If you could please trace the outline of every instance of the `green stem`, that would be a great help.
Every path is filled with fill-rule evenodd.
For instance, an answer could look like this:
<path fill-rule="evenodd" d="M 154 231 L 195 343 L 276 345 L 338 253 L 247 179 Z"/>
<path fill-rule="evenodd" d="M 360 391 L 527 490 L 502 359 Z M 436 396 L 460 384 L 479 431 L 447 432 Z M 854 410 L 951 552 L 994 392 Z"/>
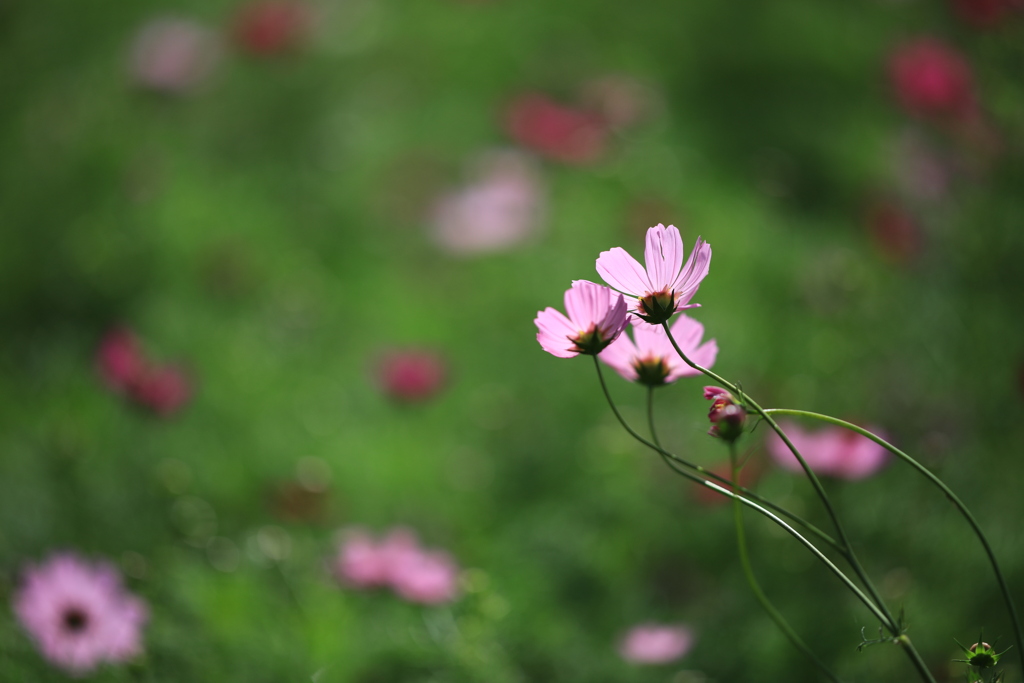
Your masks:
<path fill-rule="evenodd" d="M 852 423 L 826 415 L 807 411 L 787 409 L 766 409 L 764 413 L 815 419 L 853 431 L 873 441 L 886 449 L 914 468 L 942 491 L 966 520 L 974 532 L 986 553 L 1003 596 L 1004 601 L 1014 626 L 1018 652 L 1024 652 L 1024 643 L 1017 613 L 1007 585 L 993 550 L 989 542 L 972 513 L 953 491 L 937 476 L 908 454 L 869 431 Z"/>
<path fill-rule="evenodd" d="M 833 523 L 841 545 L 845 548 L 845 556 L 856 574 L 884 616 L 883 623 L 895 639 L 903 636 L 901 626 L 892 614 L 858 559 L 826 492 L 818 479 L 786 434 L 763 408 L 737 386 L 727 381 L 716 373 L 695 363 L 683 352 L 674 338 L 666 320 L 662 325 L 668 338 L 679 356 L 688 366 L 717 381 L 735 394 L 742 404 L 749 407 L 763 419 L 784 442 L 800 463 Z M 934 683 L 934 679 L 923 663 L 919 654 L 908 638 L 900 643 L 925 680 Z"/>
<path fill-rule="evenodd" d="M 594 356 L 595 366 L 603 392 L 612 411 L 622 427 L 637 441 L 657 453 L 677 472 L 702 484 L 705 477 L 713 479 L 723 485 L 731 487 L 749 498 L 800 525 L 845 557 L 847 552 L 838 542 L 829 535 L 797 515 L 726 478 L 699 465 L 690 462 L 664 449 L 658 444 L 645 439 L 628 424 L 619 412 L 612 399 L 596 356 Z M 676 463 L 699 473 L 698 478 L 672 464 Z"/>
<path fill-rule="evenodd" d="M 739 555 L 741 563 L 748 585 L 763 608 L 781 631 L 787 636 L 793 645 L 812 661 L 827 678 L 835 683 L 839 683 L 839 679 L 814 653 L 811 649 L 792 628 L 781 614 L 767 598 L 754 574 L 747 547 L 742 514 L 742 505 L 737 498 L 733 498 L 734 517 Z M 739 481 L 740 469 L 736 455 L 735 442 L 730 442 L 730 462 L 733 481 Z"/>
<path fill-rule="evenodd" d="M 825 555 L 813 544 L 786 522 L 766 508 L 717 484 L 685 471 L 676 469 L 677 472 L 693 481 L 730 498 L 737 500 L 770 519 L 799 541 L 851 590 L 875 617 L 884 621 L 884 616 L 870 598 Z M 668 462 L 672 462 L 669 458 L 679 460 L 675 456 L 651 444 L 638 434 L 625 422 L 611 398 L 604 380 L 603 375 L 595 357 L 595 364 L 604 394 L 613 412 L 622 426 L 636 439 L 661 454 Z"/>

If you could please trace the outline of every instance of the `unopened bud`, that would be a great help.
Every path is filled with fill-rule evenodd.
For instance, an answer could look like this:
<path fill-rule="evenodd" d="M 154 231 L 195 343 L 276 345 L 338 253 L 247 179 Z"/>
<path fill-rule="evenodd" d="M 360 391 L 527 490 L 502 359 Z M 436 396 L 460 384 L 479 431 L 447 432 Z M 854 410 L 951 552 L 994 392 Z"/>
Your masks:
<path fill-rule="evenodd" d="M 717 387 L 704 387 L 704 397 L 713 401 L 708 416 L 712 424 L 709 435 L 719 438 L 731 443 L 737 440 L 743 434 L 747 414 L 742 405 L 738 404 L 732 394 L 725 390 Z"/>

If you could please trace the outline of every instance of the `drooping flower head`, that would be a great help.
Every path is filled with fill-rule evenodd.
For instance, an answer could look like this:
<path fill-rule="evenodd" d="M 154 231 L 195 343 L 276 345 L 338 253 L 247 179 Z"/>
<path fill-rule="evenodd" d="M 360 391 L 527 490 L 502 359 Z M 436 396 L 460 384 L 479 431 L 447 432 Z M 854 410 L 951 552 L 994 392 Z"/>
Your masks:
<path fill-rule="evenodd" d="M 685 265 L 683 261 L 684 250 L 679 230 L 671 225 L 667 227 L 658 224 L 647 231 L 644 267 L 623 249 L 619 247 L 601 253 L 596 263 L 597 271 L 610 286 L 626 295 L 637 298 L 636 307 L 630 311 L 648 323 L 659 324 L 667 320 L 677 311 L 700 305 L 689 303 L 709 271 L 711 247 L 699 237 Z"/>
<path fill-rule="evenodd" d="M 570 358 L 580 354 L 597 355 L 617 338 L 628 322 L 626 303 L 621 295 L 603 286 L 587 281 L 574 281 L 570 289 L 565 292 L 564 301 L 568 317 L 552 307 L 539 312 L 534 322 L 538 329 L 537 339 L 544 350 L 559 358 Z"/>
<path fill-rule="evenodd" d="M 651 386 L 658 386 L 673 382 L 681 377 L 701 374 L 684 362 L 674 348 L 662 326 L 646 325 L 635 325 L 633 329 L 633 340 L 624 332 L 599 355 L 600 359 L 618 372 L 625 379 Z M 704 367 L 713 367 L 718 351 L 717 344 L 713 339 L 701 344 L 704 330 L 703 325 L 686 315 L 681 315 L 672 325 L 671 332 L 679 347 L 693 362 Z"/>
<path fill-rule="evenodd" d="M 695 639 L 692 630 L 685 625 L 641 624 L 632 628 L 622 639 L 619 646 L 619 654 L 627 661 L 638 664 L 662 664 L 676 660 L 684 656 L 691 648 Z"/>
<path fill-rule="evenodd" d="M 790 440 L 816 474 L 850 480 L 863 479 L 879 471 L 888 461 L 888 453 L 882 446 L 854 432 L 838 427 L 828 427 L 814 432 L 802 430 L 797 424 L 785 422 L 780 424 Z M 803 472 L 802 466 L 784 442 L 773 432 L 768 438 L 767 447 L 775 462 L 785 469 L 796 472 Z M 877 429 L 871 428 L 872 432 L 879 433 Z"/>
<path fill-rule="evenodd" d="M 730 392 L 719 387 L 707 386 L 704 390 L 704 398 L 713 401 L 708 416 L 712 426 L 709 431 L 709 435 L 730 442 L 737 440 L 743 433 L 747 414 L 745 409 Z"/>
<path fill-rule="evenodd" d="M 144 603 L 122 587 L 119 574 L 113 566 L 103 562 L 91 563 L 71 554 L 58 554 L 39 565 L 27 567 L 23 587 L 14 595 L 14 610 L 21 624 L 28 632 L 45 658 L 55 665 L 75 675 L 86 674 L 102 663 L 124 661 L 142 653 L 142 628 L 148 617 L 148 611 Z"/>

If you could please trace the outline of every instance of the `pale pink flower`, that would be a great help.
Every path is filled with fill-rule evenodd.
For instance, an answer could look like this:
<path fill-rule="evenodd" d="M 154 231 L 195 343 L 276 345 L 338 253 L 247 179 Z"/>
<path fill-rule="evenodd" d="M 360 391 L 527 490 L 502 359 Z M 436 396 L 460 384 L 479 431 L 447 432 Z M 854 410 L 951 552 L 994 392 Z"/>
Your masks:
<path fill-rule="evenodd" d="M 635 325 L 633 329 L 633 340 L 624 332 L 603 351 L 598 358 L 613 368 L 625 379 L 652 386 L 656 386 L 673 382 L 681 377 L 701 374 L 684 362 L 674 348 L 662 326 L 648 325 Z M 701 343 L 704 331 L 704 325 L 683 314 L 671 325 L 671 333 L 682 351 L 695 363 L 706 368 L 713 367 L 718 349 L 714 339 Z"/>
<path fill-rule="evenodd" d="M 435 204 L 432 218 L 431 235 L 436 244 L 448 252 L 461 255 L 502 251 L 521 244 L 537 234 L 543 224 L 544 194 L 535 165 L 527 155 L 509 150 L 485 152 L 476 162 L 472 174 L 474 178 L 468 185 L 442 195 Z"/>
<path fill-rule="evenodd" d="M 929 117 L 950 117 L 962 119 L 974 113 L 976 106 L 972 73 L 966 60 L 953 48 L 935 38 L 923 37 L 901 44 L 889 58 L 889 75 L 898 100 L 909 113 Z"/>
<path fill-rule="evenodd" d="M 141 86 L 156 91 L 169 94 L 179 94 L 193 89 L 209 76 L 220 57 L 221 48 L 213 32 L 193 20 L 171 17 L 164 17 L 153 20 L 142 27 L 132 46 L 130 68 L 135 81 Z"/>
<path fill-rule="evenodd" d="M 559 358 L 570 358 L 579 354 L 596 355 L 617 338 L 627 324 L 628 320 L 625 301 L 621 295 L 607 288 L 588 281 L 574 281 L 570 289 L 565 292 L 564 301 L 568 317 L 552 307 L 539 312 L 534 322 L 538 329 L 537 339 L 544 350 Z"/>
<path fill-rule="evenodd" d="M 407 529 L 399 527 L 392 530 L 379 542 L 360 529 L 352 529 L 345 533 L 334 563 L 334 571 L 339 580 L 355 588 L 391 587 L 399 597 L 412 602 L 427 604 L 437 604 L 454 600 L 458 594 L 458 566 L 447 553 L 422 548 L 415 534 Z"/>
<path fill-rule="evenodd" d="M 401 597 L 411 602 L 426 604 L 437 604 L 451 601 L 457 596 L 459 568 L 448 554 L 440 551 L 420 551 L 407 555 L 390 567 L 390 582 L 396 593 Z"/>
<path fill-rule="evenodd" d="M 649 323 L 659 324 L 667 320 L 677 311 L 700 305 L 689 303 L 709 271 L 711 247 L 699 237 L 685 265 L 683 261 L 684 250 L 679 230 L 671 225 L 667 227 L 660 224 L 647 230 L 645 258 L 646 269 L 620 246 L 601 253 L 596 263 L 597 271 L 610 286 L 626 295 L 638 299 L 632 313 Z"/>
<path fill-rule="evenodd" d="M 31 565 L 26 569 L 24 583 L 14 596 L 14 610 L 21 624 L 28 632 L 45 658 L 74 675 L 84 675 L 105 662 L 120 662 L 139 655 L 142 650 L 142 628 L 148 618 L 148 610 L 143 602 L 123 589 L 119 574 L 113 566 L 104 562 L 91 563 L 73 554 L 57 554 L 39 565 Z"/>
<path fill-rule="evenodd" d="M 440 354 L 433 351 L 422 349 L 394 350 L 385 354 L 379 363 L 378 374 L 378 381 L 383 392 L 389 397 L 399 402 L 412 403 L 426 400 L 437 394 L 444 386 L 447 376 L 446 364 Z"/>
<path fill-rule="evenodd" d="M 815 474 L 851 480 L 863 479 L 879 471 L 889 461 L 888 452 L 882 446 L 854 432 L 838 427 L 829 426 L 815 432 L 805 431 L 794 423 L 784 422 L 779 424 Z M 801 465 L 780 437 L 773 432 L 768 437 L 767 448 L 775 462 L 785 469 L 797 472 L 803 472 Z M 868 428 L 874 433 L 884 436 L 877 428 Z"/>
<path fill-rule="evenodd" d="M 659 664 L 671 662 L 681 658 L 689 652 L 693 645 L 695 638 L 691 629 L 684 625 L 670 625 L 649 623 L 635 626 L 622 638 L 619 647 L 619 654 L 627 661 L 638 664 Z"/>
<path fill-rule="evenodd" d="M 509 106 L 505 114 L 505 124 L 509 135 L 521 145 L 549 158 L 566 163 L 583 164 L 595 162 L 605 151 L 607 130 L 598 116 L 591 112 L 562 105 L 539 93 L 529 93 L 516 98 Z"/>

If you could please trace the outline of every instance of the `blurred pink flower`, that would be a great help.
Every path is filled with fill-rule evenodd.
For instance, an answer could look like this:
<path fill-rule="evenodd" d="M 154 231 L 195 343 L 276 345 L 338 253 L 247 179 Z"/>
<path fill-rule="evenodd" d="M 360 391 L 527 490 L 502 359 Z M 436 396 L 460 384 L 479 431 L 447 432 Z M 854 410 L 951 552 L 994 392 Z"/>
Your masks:
<path fill-rule="evenodd" d="M 235 17 L 233 30 L 235 39 L 242 49 L 251 54 L 261 56 L 270 56 L 288 52 L 298 47 L 307 36 L 312 17 L 309 5 L 297 0 L 267 0 L 260 2 L 253 2 L 243 5 Z"/>
<path fill-rule="evenodd" d="M 219 59 L 221 52 L 220 44 L 212 31 L 192 20 L 170 17 L 163 17 L 151 21 L 143 26 L 136 36 L 132 46 L 130 65 L 131 74 L 137 84 L 148 89 L 168 94 L 180 94 L 193 89 L 209 76 Z"/>
<path fill-rule="evenodd" d="M 399 527 L 390 531 L 383 540 L 378 541 L 361 529 L 351 529 L 344 534 L 335 562 L 334 571 L 339 580 L 355 588 L 391 587 L 399 597 L 412 602 L 427 604 L 437 604 L 454 600 L 458 593 L 458 566 L 446 552 L 423 549 L 413 531 Z"/>
<path fill-rule="evenodd" d="M 805 431 L 792 422 L 780 422 L 780 426 L 815 474 L 850 480 L 858 480 L 873 475 L 888 463 L 888 453 L 882 446 L 854 432 L 838 427 L 829 426 L 816 432 Z M 768 435 L 767 448 L 776 463 L 785 469 L 796 472 L 803 471 L 797 459 L 782 440 L 773 432 Z M 877 428 L 869 427 L 869 431 L 886 438 Z"/>
<path fill-rule="evenodd" d="M 636 124 L 651 115 L 657 104 L 655 95 L 651 88 L 631 76 L 620 74 L 610 74 L 586 82 L 581 89 L 581 99 L 586 109 L 593 112 L 610 129 L 619 130 Z"/>
<path fill-rule="evenodd" d="M 649 323 L 658 324 L 668 319 L 677 311 L 700 305 L 689 303 L 703 279 L 708 275 L 712 251 L 709 245 L 699 237 L 685 265 L 683 261 L 684 249 L 679 231 L 675 226 L 658 224 L 647 231 L 645 255 L 646 269 L 623 249 L 619 247 L 601 253 L 596 263 L 597 271 L 610 286 L 626 295 L 638 299 L 633 313 Z"/>
<path fill-rule="evenodd" d="M 916 219 L 906 210 L 893 202 L 881 200 L 871 203 L 867 208 L 866 226 L 872 240 L 879 252 L 888 259 L 898 264 L 906 264 L 914 260 L 922 250 L 922 232 Z"/>
<path fill-rule="evenodd" d="M 638 664 L 660 664 L 674 661 L 686 655 L 692 647 L 695 639 L 692 630 L 684 625 L 670 625 L 649 623 L 635 626 L 622 638 L 619 647 L 619 654 L 627 661 Z"/>
<path fill-rule="evenodd" d="M 944 156 L 919 133 L 915 131 L 905 131 L 898 136 L 892 149 L 892 166 L 900 191 L 912 199 L 930 202 L 939 201 L 947 195 L 953 178 L 953 164 Z"/>
<path fill-rule="evenodd" d="M 458 254 L 465 254 L 500 251 L 518 245 L 536 234 L 541 226 L 544 210 L 543 190 L 534 165 L 526 155 L 513 151 L 505 150 L 485 153 L 478 162 L 474 180 L 470 184 L 441 196 L 436 202 L 433 210 L 431 234 L 435 242 L 447 251 Z"/>
<path fill-rule="evenodd" d="M 701 374 L 682 360 L 672 345 L 664 329 L 660 326 L 643 324 L 633 326 L 633 341 L 625 331 L 603 351 L 598 358 L 613 368 L 625 379 L 655 386 L 673 382 L 680 377 Z M 701 344 L 704 331 L 703 325 L 682 313 L 671 327 L 672 335 L 681 349 L 692 361 L 706 368 L 713 367 L 718 349 L 714 339 Z"/>
<path fill-rule="evenodd" d="M 96 365 L 101 377 L 110 389 L 120 392 L 126 392 L 144 370 L 145 362 L 137 337 L 132 331 L 124 328 L 115 328 L 105 334 L 96 353 Z"/>
<path fill-rule="evenodd" d="M 588 281 L 574 281 L 570 289 L 565 292 L 564 302 L 568 317 L 550 306 L 539 312 L 534 322 L 538 330 L 537 339 L 544 350 L 559 358 L 570 358 L 579 354 L 596 355 L 618 337 L 628 323 L 625 301 L 621 295 L 607 288 Z"/>
<path fill-rule="evenodd" d="M 519 144 L 553 160 L 574 164 L 585 164 L 595 162 L 605 151 L 607 130 L 598 116 L 591 112 L 562 105 L 539 93 L 526 93 L 514 99 L 505 111 L 505 126 L 509 135 Z"/>
<path fill-rule="evenodd" d="M 923 37 L 902 44 L 890 55 L 888 67 L 890 79 L 898 100 L 909 113 L 920 116 L 959 119 L 971 117 L 976 109 L 973 79 L 968 63 L 955 49 L 933 37 Z"/>
<path fill-rule="evenodd" d="M 151 366 L 139 375 L 130 387 L 130 395 L 136 402 L 163 417 L 168 417 L 182 408 L 191 396 L 191 385 L 183 371 L 177 367 L 166 365 L 164 366 Z"/>
<path fill-rule="evenodd" d="M 381 389 L 389 398 L 406 403 L 420 402 L 432 398 L 443 388 L 447 377 L 447 370 L 444 360 L 437 352 L 420 349 L 393 350 L 385 354 L 379 363 L 378 376 Z"/>
<path fill-rule="evenodd" d="M 105 562 L 91 563 L 72 554 L 56 554 L 41 564 L 27 566 L 23 585 L 14 595 L 14 610 L 21 624 L 28 632 L 45 658 L 74 675 L 84 675 L 102 663 L 124 661 L 140 654 L 142 650 L 142 628 L 148 617 L 146 604 L 122 588 L 118 571 Z"/>

